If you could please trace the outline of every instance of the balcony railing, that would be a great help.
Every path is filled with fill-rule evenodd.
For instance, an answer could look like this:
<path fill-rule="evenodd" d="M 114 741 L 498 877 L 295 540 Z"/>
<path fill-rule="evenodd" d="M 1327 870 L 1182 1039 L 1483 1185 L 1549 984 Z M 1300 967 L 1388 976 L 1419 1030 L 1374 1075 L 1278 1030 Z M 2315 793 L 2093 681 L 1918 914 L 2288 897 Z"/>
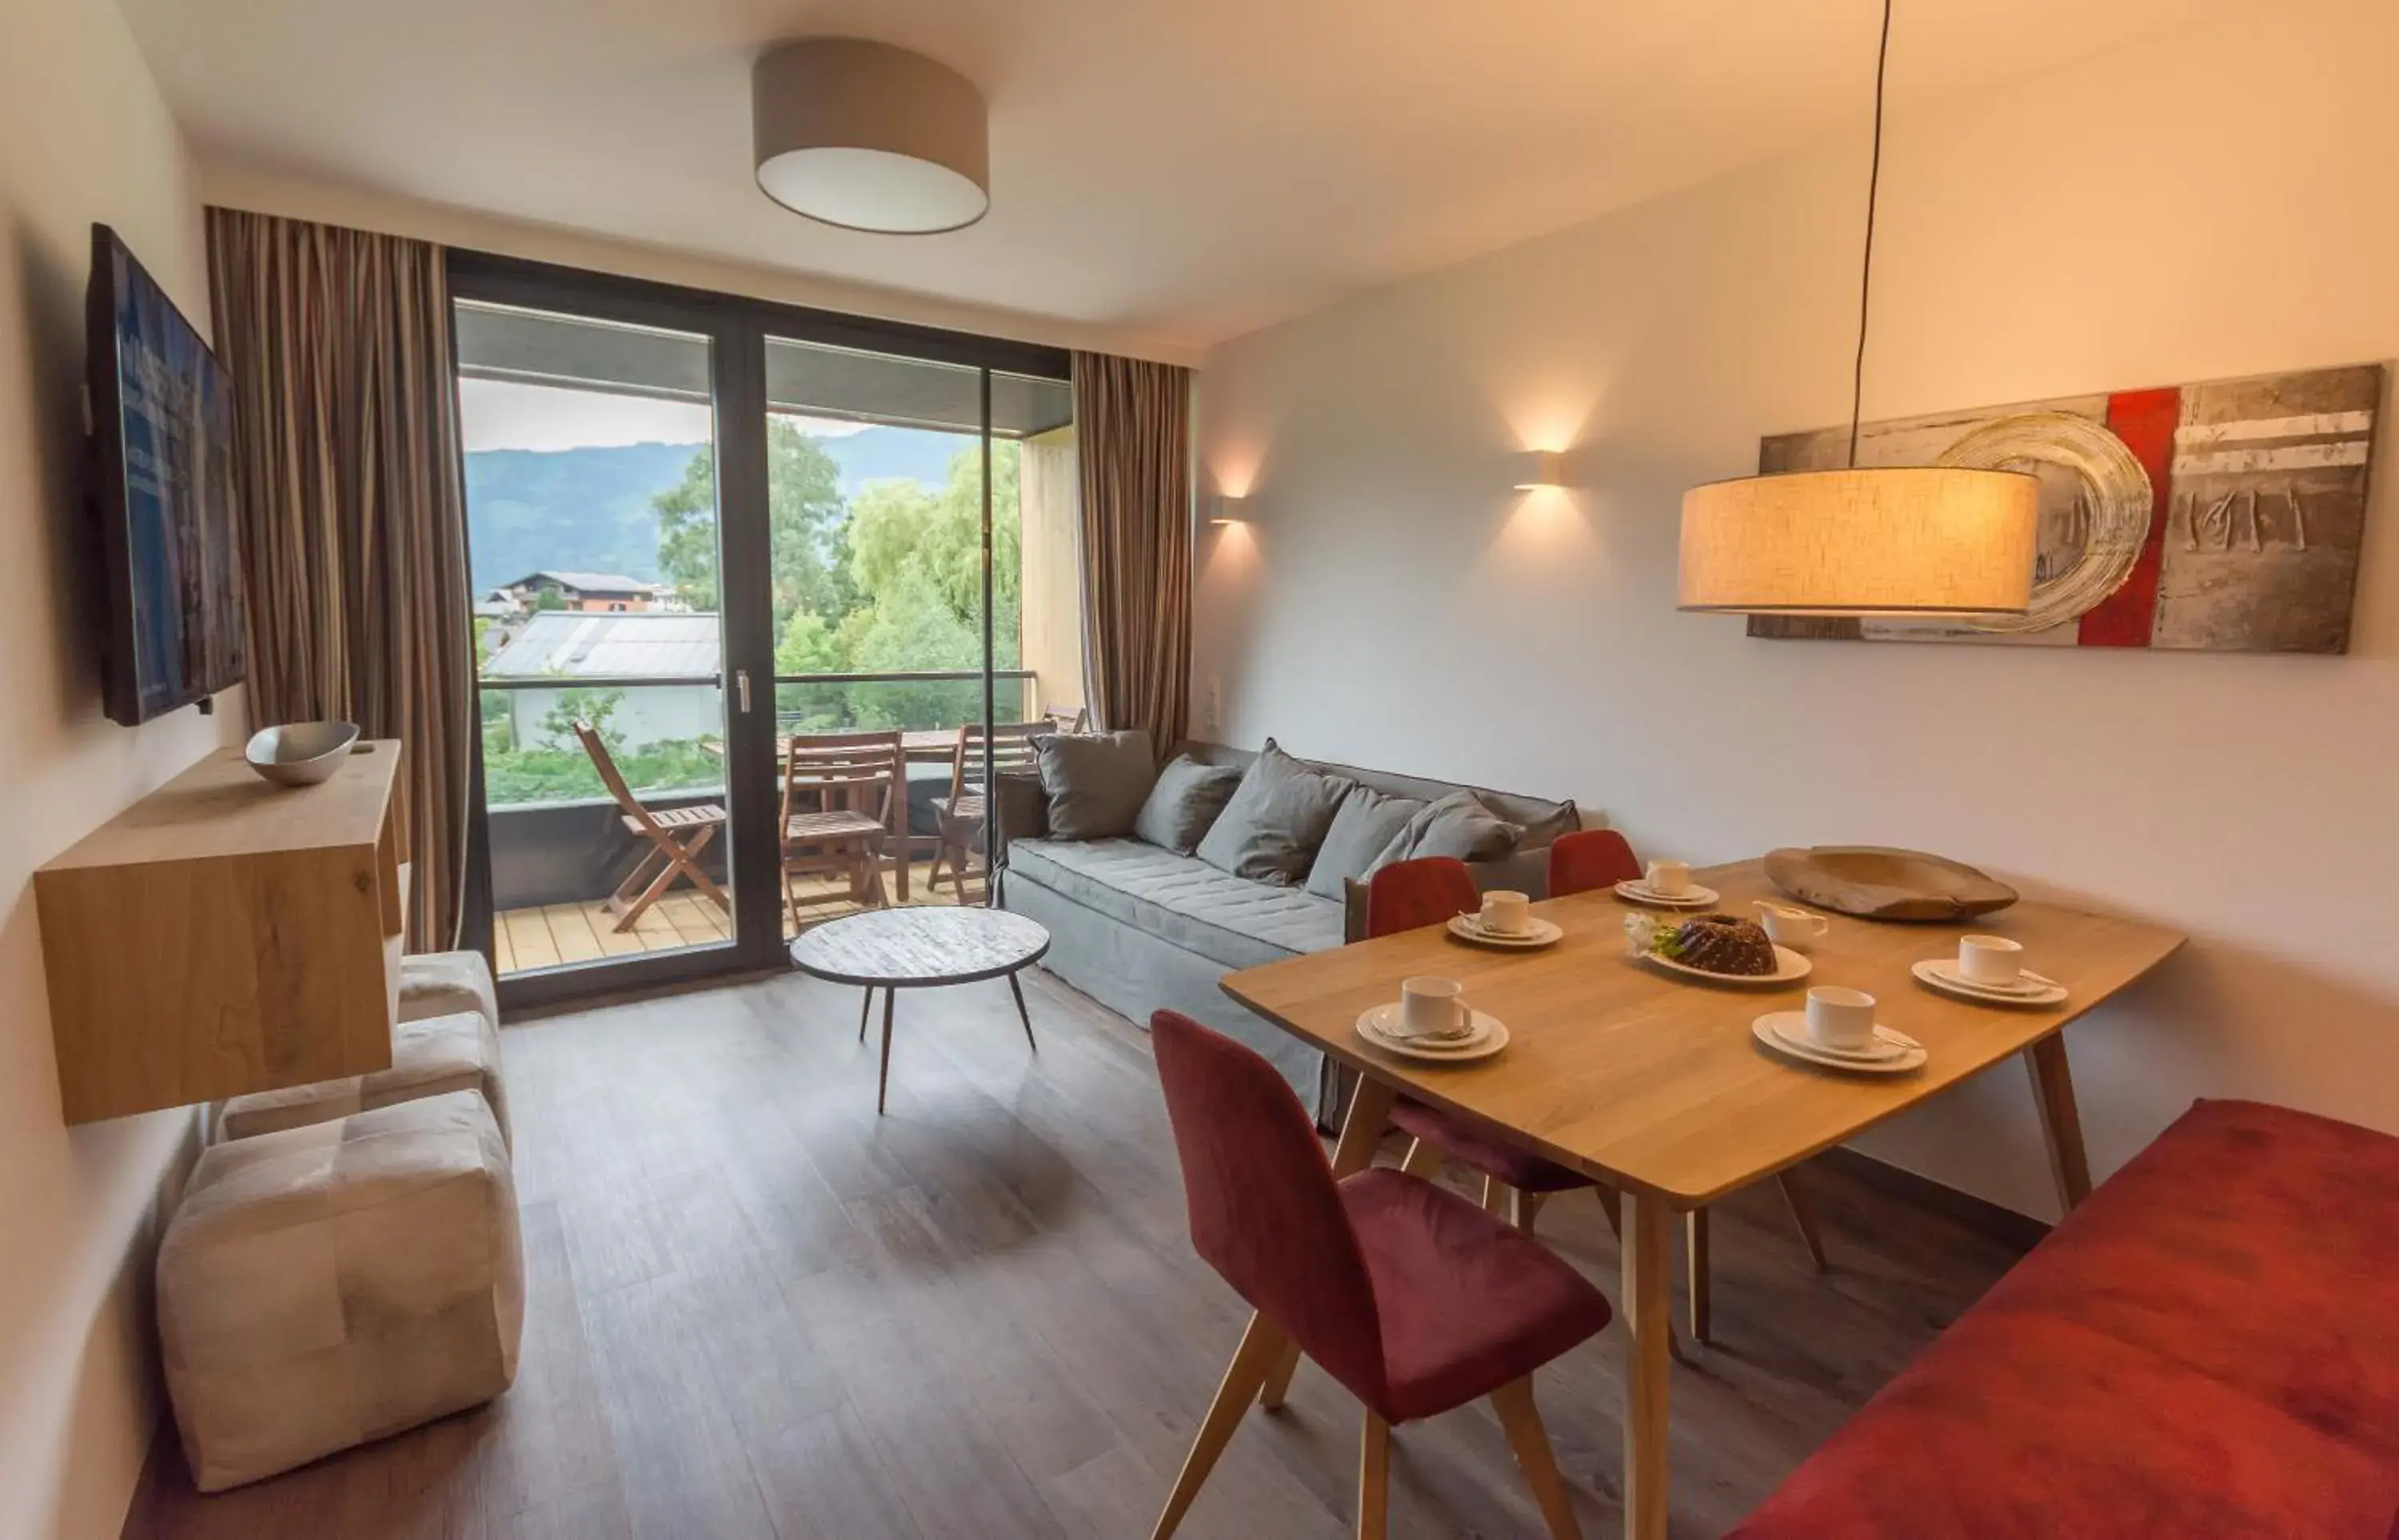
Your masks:
<path fill-rule="evenodd" d="M 603 677 L 542 676 L 480 680 L 494 901 L 498 909 L 578 900 L 606 892 L 640 852 L 568 723 L 579 718 L 598 726 L 621 773 L 644 804 L 659 809 L 725 797 L 723 682 L 714 674 Z M 977 669 L 776 675 L 774 710 L 781 732 L 918 729 L 957 727 L 983 717 L 983 676 Z M 1001 722 L 1022 721 L 1037 707 L 1032 669 L 995 669 L 996 714 Z M 948 787 L 946 765 L 910 763 L 910 822 L 933 828 L 929 801 Z M 723 841 L 703 861 L 720 877 Z"/>

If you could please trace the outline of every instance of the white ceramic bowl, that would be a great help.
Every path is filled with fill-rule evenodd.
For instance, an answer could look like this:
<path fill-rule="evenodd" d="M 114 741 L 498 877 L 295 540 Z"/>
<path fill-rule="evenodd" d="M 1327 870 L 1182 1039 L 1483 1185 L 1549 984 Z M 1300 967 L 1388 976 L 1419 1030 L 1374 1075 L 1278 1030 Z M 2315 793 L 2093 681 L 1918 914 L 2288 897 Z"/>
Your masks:
<path fill-rule="evenodd" d="M 359 736 L 359 727 L 349 722 L 311 722 L 286 724 L 262 730 L 250 739 L 244 753 L 248 763 L 262 778 L 284 786 L 312 785 L 327 780 L 339 769 Z"/>

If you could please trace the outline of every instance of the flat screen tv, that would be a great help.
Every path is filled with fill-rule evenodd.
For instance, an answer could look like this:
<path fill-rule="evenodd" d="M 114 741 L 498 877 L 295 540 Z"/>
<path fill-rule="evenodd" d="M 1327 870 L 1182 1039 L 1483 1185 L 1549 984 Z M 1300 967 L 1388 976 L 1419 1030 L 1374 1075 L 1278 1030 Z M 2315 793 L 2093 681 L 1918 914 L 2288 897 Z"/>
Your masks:
<path fill-rule="evenodd" d="M 100 555 L 107 590 L 102 668 L 107 713 L 129 726 L 210 696 L 245 677 L 245 611 L 235 505 L 235 420 L 231 379 L 203 340 L 109 226 L 94 224 L 87 316 Z"/>

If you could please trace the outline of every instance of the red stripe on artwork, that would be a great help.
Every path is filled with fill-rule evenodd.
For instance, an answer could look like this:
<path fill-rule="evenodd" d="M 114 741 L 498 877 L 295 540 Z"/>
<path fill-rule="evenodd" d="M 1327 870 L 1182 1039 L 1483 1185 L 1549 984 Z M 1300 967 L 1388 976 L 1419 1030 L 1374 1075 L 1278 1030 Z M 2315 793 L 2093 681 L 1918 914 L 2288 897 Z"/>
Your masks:
<path fill-rule="evenodd" d="M 2165 388 L 2117 393 L 2108 398 L 2106 425 L 2126 445 L 2147 472 L 2153 492 L 2148 534 L 2129 575 L 2116 592 L 2080 618 L 2079 645 L 2145 648 L 2150 644 L 2158 600 L 2164 541 L 2171 505 L 2175 435 L 2182 415 L 2178 388 Z"/>

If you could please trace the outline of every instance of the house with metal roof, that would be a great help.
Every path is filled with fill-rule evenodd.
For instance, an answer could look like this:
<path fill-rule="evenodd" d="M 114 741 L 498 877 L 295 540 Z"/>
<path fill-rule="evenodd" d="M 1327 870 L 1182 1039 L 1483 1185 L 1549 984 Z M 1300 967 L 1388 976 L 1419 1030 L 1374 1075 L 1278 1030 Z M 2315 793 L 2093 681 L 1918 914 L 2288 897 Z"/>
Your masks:
<path fill-rule="evenodd" d="M 608 692 L 621 696 L 610 718 L 611 732 L 626 748 L 723 735 L 721 618 L 714 614 L 552 610 L 529 615 L 522 629 L 483 665 L 481 677 L 507 691 L 516 742 L 522 747 L 576 748 L 575 739 L 544 724 L 568 691 Z"/>

